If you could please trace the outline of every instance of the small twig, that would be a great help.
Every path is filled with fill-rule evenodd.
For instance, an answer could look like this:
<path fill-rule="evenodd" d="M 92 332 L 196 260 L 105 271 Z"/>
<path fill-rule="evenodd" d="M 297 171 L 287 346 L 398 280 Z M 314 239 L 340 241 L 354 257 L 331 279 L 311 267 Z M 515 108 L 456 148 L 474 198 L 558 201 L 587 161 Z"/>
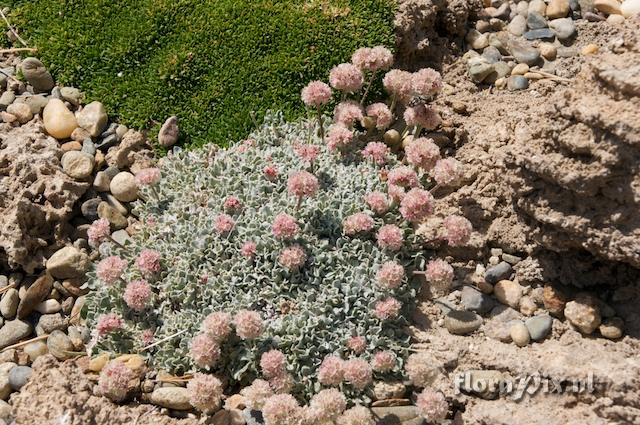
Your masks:
<path fill-rule="evenodd" d="M 556 75 L 540 70 L 529 71 L 534 72 L 553 80 L 565 82 L 571 82 L 571 80 L 566 78 L 560 77 Z"/>
<path fill-rule="evenodd" d="M 34 52 L 38 50 L 35 48 L 30 48 L 26 47 L 24 48 L 16 48 L 4 49 L 0 49 L 0 54 L 12 53 L 17 52 L 24 52 L 22 51 Z"/>
<path fill-rule="evenodd" d="M 139 350 L 139 352 L 142 352 L 154 347 L 173 338 L 182 334 L 188 331 L 188 329 L 183 329 L 183 330 L 176 333 L 172 335 L 166 337 Z"/>
<path fill-rule="evenodd" d="M 20 342 L 6 347 L 1 350 L 0 351 L 1 352 L 8 351 L 6 350 L 18 348 L 33 342 L 39 341 L 45 339 L 50 335 L 48 334 L 43 334 L 43 335 L 33 338 L 29 340 L 22 341 Z"/>
<path fill-rule="evenodd" d="M 27 43 L 21 38 L 13 28 L 3 12 L 0 9 L 0 14 L 3 19 L 7 25 L 9 29 L 17 39 L 18 40 L 24 45 L 22 46 L 28 47 Z"/>
<path fill-rule="evenodd" d="M 0 294 L 1 294 L 8 291 L 8 290 L 16 287 L 15 283 L 13 283 L 4 287 L 0 288 Z"/>
<path fill-rule="evenodd" d="M 181 383 L 190 381 L 193 377 L 193 375 L 191 374 L 185 374 L 187 375 L 178 376 L 170 378 L 166 378 L 158 379 L 154 380 L 157 382 L 170 383 Z"/>

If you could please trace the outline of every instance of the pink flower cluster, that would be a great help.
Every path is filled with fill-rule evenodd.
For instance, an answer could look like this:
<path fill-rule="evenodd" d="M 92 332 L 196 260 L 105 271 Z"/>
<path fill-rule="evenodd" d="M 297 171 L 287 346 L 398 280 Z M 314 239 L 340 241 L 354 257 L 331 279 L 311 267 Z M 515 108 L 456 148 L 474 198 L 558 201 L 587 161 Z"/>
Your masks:
<path fill-rule="evenodd" d="M 285 268 L 291 271 L 297 270 L 301 268 L 307 260 L 307 256 L 304 250 L 300 245 L 296 244 L 296 245 L 291 246 L 284 249 L 281 252 L 278 259 L 279 263 Z"/>
<path fill-rule="evenodd" d="M 241 201 L 236 197 L 234 196 L 230 196 L 225 199 L 223 206 L 224 210 L 237 211 L 241 209 L 242 205 Z"/>
<path fill-rule="evenodd" d="M 255 242 L 251 241 L 247 241 L 243 243 L 243 244 L 240 251 L 242 256 L 243 256 L 248 259 L 252 259 L 255 255 L 256 254 L 257 246 Z"/>
<path fill-rule="evenodd" d="M 264 327 L 263 321 L 258 312 L 247 310 L 242 310 L 236 313 L 234 320 L 237 335 L 244 340 L 257 338 L 262 334 Z"/>
<path fill-rule="evenodd" d="M 286 373 L 286 359 L 284 355 L 281 351 L 273 349 L 269 351 L 262 354 L 260 361 L 260 366 L 262 370 L 262 374 L 267 378 L 270 379 L 275 377 Z"/>
<path fill-rule="evenodd" d="M 339 385 L 344 379 L 344 360 L 334 355 L 330 355 L 325 357 L 318 370 L 318 379 L 321 384 L 331 386 Z"/>
<path fill-rule="evenodd" d="M 155 184 L 159 182 L 161 178 L 161 171 L 157 168 L 148 168 L 140 170 L 135 176 L 136 185 L 140 187 L 143 186 L 150 186 Z"/>
<path fill-rule="evenodd" d="M 337 420 L 336 425 L 375 425 L 376 423 L 370 409 L 367 408 L 361 405 L 355 405 L 355 406 L 345 411 L 341 417 Z"/>
<path fill-rule="evenodd" d="M 444 186 L 452 186 L 460 183 L 464 176 L 464 170 L 460 162 L 453 158 L 448 158 L 437 161 L 433 171 L 433 177 L 437 184 Z"/>
<path fill-rule="evenodd" d="M 295 383 L 290 373 L 283 373 L 276 375 L 269 379 L 269 384 L 273 391 L 277 394 L 289 393 L 294 387 Z"/>
<path fill-rule="evenodd" d="M 407 108 L 404 113 L 404 120 L 408 126 L 420 126 L 425 129 L 432 130 L 436 128 L 441 124 L 442 120 L 439 114 L 434 109 L 423 104 L 421 104 Z"/>
<path fill-rule="evenodd" d="M 217 216 L 214 223 L 214 227 L 217 233 L 222 235 L 230 233 L 235 227 L 235 222 L 231 216 L 223 213 Z"/>
<path fill-rule="evenodd" d="M 141 336 L 141 340 L 143 345 L 145 346 L 149 345 L 153 343 L 155 339 L 154 330 L 152 329 L 146 329 L 142 332 Z"/>
<path fill-rule="evenodd" d="M 124 326 L 124 322 L 120 316 L 115 313 L 109 313 L 98 316 L 97 321 L 96 330 L 99 337 L 103 336 L 118 330 Z"/>
<path fill-rule="evenodd" d="M 319 188 L 319 183 L 317 178 L 312 174 L 306 171 L 298 171 L 289 176 L 287 187 L 290 194 L 300 198 L 313 196 Z"/>
<path fill-rule="evenodd" d="M 386 163 L 387 159 L 391 152 L 389 148 L 385 143 L 379 142 L 369 142 L 366 146 L 361 152 L 362 156 L 366 159 L 372 160 L 375 164 L 379 165 L 383 165 Z"/>
<path fill-rule="evenodd" d="M 296 418 L 299 414 L 300 408 L 299 404 L 293 396 L 289 394 L 277 394 L 270 397 L 265 401 L 262 412 L 265 424 L 272 425 L 287 425 L 291 424 L 292 419 Z"/>
<path fill-rule="evenodd" d="M 472 223 L 464 217 L 455 215 L 450 215 L 444 219 L 443 224 L 445 231 L 444 238 L 450 246 L 463 246 L 468 242 L 472 231 Z"/>
<path fill-rule="evenodd" d="M 411 81 L 413 91 L 417 94 L 428 97 L 436 95 L 442 88 L 442 79 L 440 73 L 431 68 L 424 68 L 412 74 Z"/>
<path fill-rule="evenodd" d="M 384 288 L 389 289 L 396 289 L 401 285 L 404 278 L 405 274 L 403 266 L 393 261 L 386 261 L 377 272 L 376 277 L 378 285 Z"/>
<path fill-rule="evenodd" d="M 376 103 L 369 105 L 366 109 L 366 115 L 374 119 L 377 130 L 382 130 L 388 127 L 392 124 L 393 120 L 393 116 L 387 105 L 383 103 Z"/>
<path fill-rule="evenodd" d="M 391 351 L 380 351 L 376 353 L 371 361 L 371 365 L 373 370 L 379 372 L 386 372 L 390 371 L 395 367 L 396 363 L 396 355 Z"/>
<path fill-rule="evenodd" d="M 439 373 L 438 367 L 433 365 L 434 361 L 430 355 L 426 352 L 418 352 L 409 356 L 406 361 L 404 367 L 405 371 L 411 382 L 415 387 L 423 388 L 431 384 L 435 380 Z"/>
<path fill-rule="evenodd" d="M 152 291 L 150 286 L 146 280 L 136 280 L 131 282 L 127 285 L 123 295 L 123 298 L 128 307 L 137 312 L 143 311 L 148 306 L 152 296 Z"/>
<path fill-rule="evenodd" d="M 369 231 L 373 228 L 374 224 L 374 220 L 368 215 L 364 213 L 356 213 L 346 217 L 343 221 L 343 230 L 345 234 L 351 236 L 361 232 Z"/>
<path fill-rule="evenodd" d="M 302 144 L 295 144 L 294 149 L 295 153 L 304 161 L 310 164 L 316 160 L 320 153 L 320 147 L 316 145 Z"/>
<path fill-rule="evenodd" d="M 405 148 L 405 157 L 408 163 L 423 170 L 428 171 L 432 169 L 440 158 L 440 148 L 434 143 L 432 139 L 422 138 L 415 138 Z"/>
<path fill-rule="evenodd" d="M 418 177 L 415 171 L 411 168 L 407 166 L 401 166 L 393 168 L 388 174 L 387 179 L 389 185 L 399 186 L 404 188 L 408 188 L 415 187 L 419 186 L 419 182 Z"/>
<path fill-rule="evenodd" d="M 118 281 L 121 277 L 123 273 L 127 266 L 127 261 L 120 258 L 116 256 L 110 256 L 100 261 L 96 267 L 96 273 L 97 277 L 103 281 L 106 285 L 111 285 Z"/>
<path fill-rule="evenodd" d="M 393 202 L 397 203 L 401 202 L 404 197 L 406 194 L 405 189 L 402 187 L 397 185 L 389 184 L 388 187 L 388 193 L 389 197 L 393 200 Z"/>
<path fill-rule="evenodd" d="M 266 400 L 274 394 L 268 382 L 261 379 L 255 379 L 250 386 L 244 388 L 239 392 L 245 399 L 247 407 L 253 410 L 261 410 L 263 407 Z"/>
<path fill-rule="evenodd" d="M 382 226 L 379 230 L 377 234 L 377 243 L 380 248 L 385 249 L 392 251 L 397 251 L 401 249 L 403 245 L 404 241 L 403 233 L 401 229 L 395 225 L 389 224 Z"/>
<path fill-rule="evenodd" d="M 424 389 L 423 392 L 418 395 L 416 401 L 416 406 L 421 416 L 430 423 L 438 423 L 443 421 L 447 417 L 448 411 L 448 404 L 444 396 L 441 392 L 437 392 L 431 389 Z"/>
<path fill-rule="evenodd" d="M 367 343 L 365 338 L 361 336 L 352 336 L 347 342 L 347 347 L 356 354 L 363 354 L 366 349 Z"/>
<path fill-rule="evenodd" d="M 368 362 L 362 359 L 354 358 L 345 362 L 344 367 L 344 379 L 353 386 L 358 389 L 361 390 L 371 384 L 372 380 L 372 369 Z"/>
<path fill-rule="evenodd" d="M 412 75 L 410 72 L 394 69 L 386 73 L 385 77 L 383 79 L 383 85 L 386 91 L 400 101 L 405 102 L 411 98 L 412 94 Z"/>
<path fill-rule="evenodd" d="M 161 271 L 160 256 L 160 252 L 150 249 L 143 249 L 140 253 L 136 260 L 136 265 L 143 275 L 152 275 L 157 273 Z"/>
<path fill-rule="evenodd" d="M 112 360 L 105 365 L 101 371 L 98 382 L 97 392 L 115 402 L 121 402 L 126 398 L 130 390 L 132 390 L 136 377 L 135 373 L 123 363 L 119 361 Z"/>
<path fill-rule="evenodd" d="M 219 379 L 211 375 L 200 373 L 195 373 L 192 379 L 187 384 L 187 388 L 189 395 L 189 401 L 192 406 L 201 411 L 207 413 L 211 413 L 219 409 L 223 395 L 223 385 Z"/>
<path fill-rule="evenodd" d="M 429 191 L 417 188 L 414 188 L 407 192 L 401 201 L 400 206 L 400 213 L 405 219 L 411 222 L 418 222 L 422 220 L 432 213 L 435 200 Z"/>
<path fill-rule="evenodd" d="M 268 165 L 263 168 L 263 173 L 266 179 L 270 181 L 274 181 L 278 176 L 279 175 L 279 171 L 277 167 L 273 165 Z"/>
<path fill-rule="evenodd" d="M 387 70 L 393 65 L 393 55 L 391 51 L 383 46 L 377 46 L 372 48 L 360 48 L 355 51 L 352 56 L 352 63 L 360 69 L 367 71 Z"/>
<path fill-rule="evenodd" d="M 374 313 L 377 318 L 381 320 L 389 320 L 396 319 L 400 312 L 402 306 L 400 302 L 396 299 L 392 297 L 388 297 L 380 301 L 375 304 Z"/>
<path fill-rule="evenodd" d="M 352 101 L 343 101 L 336 106 L 334 113 L 334 122 L 338 123 L 350 128 L 357 122 L 361 121 L 363 117 L 363 113 L 362 108 L 358 102 Z"/>
<path fill-rule="evenodd" d="M 330 71 L 329 82 L 332 87 L 338 90 L 348 93 L 352 93 L 361 89 L 363 84 L 364 78 L 360 69 L 351 63 L 344 63 L 336 66 Z"/>
<path fill-rule="evenodd" d="M 348 128 L 342 124 L 338 123 L 330 126 L 327 133 L 327 145 L 330 150 L 335 150 L 340 149 L 346 147 L 350 145 L 352 141 L 354 136 L 353 131 Z"/>
<path fill-rule="evenodd" d="M 336 419 L 345 411 L 347 403 L 345 396 L 337 389 L 332 388 L 330 389 L 325 389 L 320 391 L 311 398 L 309 405 L 311 410 L 317 412 L 317 419 L 328 421 L 332 421 Z"/>
<path fill-rule="evenodd" d="M 365 195 L 364 200 L 368 205 L 376 214 L 380 215 L 384 214 L 388 211 L 389 207 L 387 196 L 384 193 L 376 191 Z"/>
<path fill-rule="evenodd" d="M 110 237 L 110 222 L 106 219 L 102 218 L 93 222 L 87 231 L 88 241 L 94 246 L 98 245 L 105 240 Z"/>
<path fill-rule="evenodd" d="M 272 224 L 272 232 L 275 237 L 281 240 L 285 240 L 294 238 L 300 229 L 296 222 L 295 218 L 285 213 L 279 213 L 275 218 Z"/>
<path fill-rule="evenodd" d="M 309 107 L 314 107 L 316 108 L 326 104 L 331 100 L 332 94 L 331 88 L 325 83 L 320 81 L 311 81 L 307 86 L 302 89 L 301 96 L 304 104 Z"/>
<path fill-rule="evenodd" d="M 448 285 L 452 283 L 454 276 L 454 271 L 451 265 L 450 265 L 445 261 L 441 259 L 436 259 L 431 261 L 427 264 L 426 273 L 426 278 L 430 283 L 442 285 Z"/>
<path fill-rule="evenodd" d="M 203 332 L 213 338 L 213 340 L 219 343 L 223 342 L 231 332 L 231 314 L 224 312 L 213 312 L 206 316 L 202 323 L 201 327 Z"/>
<path fill-rule="evenodd" d="M 221 354 L 220 347 L 216 340 L 211 336 L 205 333 L 197 334 L 191 341 L 190 352 L 191 357 L 196 365 L 202 368 L 209 368 L 214 366 L 220 358 Z"/>

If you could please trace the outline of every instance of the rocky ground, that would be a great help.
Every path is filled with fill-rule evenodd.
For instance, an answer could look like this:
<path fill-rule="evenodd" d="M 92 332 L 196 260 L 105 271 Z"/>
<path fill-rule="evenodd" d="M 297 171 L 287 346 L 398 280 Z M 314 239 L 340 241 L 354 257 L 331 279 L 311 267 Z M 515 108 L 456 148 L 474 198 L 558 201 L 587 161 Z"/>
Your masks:
<path fill-rule="evenodd" d="M 624 18 L 602 2 L 578 1 L 582 11 L 577 15 L 573 1 L 563 17 L 540 10 L 525 2 L 471 2 L 435 0 L 402 1 L 398 17 L 400 60 L 408 67 L 431 62 L 441 64 L 446 85 L 439 100 L 445 124 L 430 137 L 468 166 L 466 186 L 446 196 L 442 209 L 458 210 L 475 224 L 472 246 L 450 251 L 459 272 L 453 288 L 426 288 L 414 319 L 415 348 L 434 369 L 433 386 L 445 393 L 452 407 L 448 419 L 457 424 L 546 423 L 627 424 L 640 422 L 640 317 L 637 310 L 640 300 L 640 238 L 637 211 L 640 198 L 639 156 L 640 126 L 640 18 Z M 86 289 L 81 279 L 92 253 L 85 240 L 88 223 L 99 217 L 107 218 L 118 239 L 135 230 L 135 217 L 128 215 L 133 175 L 153 161 L 143 134 L 109 123 L 106 111 L 97 104 L 83 105 L 80 92 L 72 88 L 56 88 L 36 61 L 29 64 L 41 78 L 24 83 L 11 77 L 24 63 L 11 55 L 1 65 L 5 89 L 0 97 L 0 193 L 0 236 L 1 290 L 0 372 L 0 419 L 21 424 L 202 423 L 195 415 L 146 404 L 118 406 L 92 393 L 101 361 L 80 356 L 89 336 L 77 318 Z M 473 382 L 510 381 L 538 374 L 568 383 L 591 376 L 595 390 L 561 394 L 537 392 L 514 401 L 514 396 L 473 386 Z M 404 385 L 379 385 L 374 411 L 388 423 L 420 424 Z M 526 40 L 525 33 L 531 30 L 529 12 L 535 10 L 549 27 L 554 19 L 570 19 L 574 32 L 568 41 L 547 35 Z M 508 46 L 516 40 L 537 51 L 539 61 L 517 68 L 516 54 L 498 49 L 502 37 Z M 240 424 L 247 422 L 236 408 L 242 405 L 236 398 L 209 423 Z M 455 376 L 471 372 L 460 393 L 454 391 Z M 543 54 L 552 47 L 557 50 L 552 61 Z M 49 269 L 51 281 L 34 272 Z M 36 337 L 40 339 L 12 348 L 13 344 Z M 164 134 L 176 131 L 171 121 Z"/>

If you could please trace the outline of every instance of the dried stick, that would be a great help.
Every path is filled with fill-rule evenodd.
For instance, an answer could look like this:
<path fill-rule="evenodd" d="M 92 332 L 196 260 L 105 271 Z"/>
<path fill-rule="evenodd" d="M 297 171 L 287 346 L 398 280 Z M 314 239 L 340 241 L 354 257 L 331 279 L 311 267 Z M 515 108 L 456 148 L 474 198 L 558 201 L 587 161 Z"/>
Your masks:
<path fill-rule="evenodd" d="M 139 350 L 139 352 L 142 352 L 154 347 L 175 337 L 187 332 L 188 329 L 183 329 L 183 330 L 171 335 L 164 338 Z"/>
<path fill-rule="evenodd" d="M 43 334 L 43 335 L 27 340 L 8 346 L 1 350 L 0 351 L 1 352 L 8 351 L 6 350 L 18 348 L 33 342 L 39 341 L 45 339 L 50 335 L 48 334 Z"/>
<path fill-rule="evenodd" d="M 24 52 L 22 51 L 34 52 L 38 50 L 35 48 L 30 48 L 26 47 L 24 48 L 16 48 L 4 49 L 0 49 L 0 54 L 12 53 L 17 52 Z"/>
<path fill-rule="evenodd" d="M 21 43 L 24 47 L 28 47 L 27 43 L 21 38 L 13 28 L 3 12 L 0 9 L 0 15 L 7 25 L 9 29 L 13 34 Z"/>

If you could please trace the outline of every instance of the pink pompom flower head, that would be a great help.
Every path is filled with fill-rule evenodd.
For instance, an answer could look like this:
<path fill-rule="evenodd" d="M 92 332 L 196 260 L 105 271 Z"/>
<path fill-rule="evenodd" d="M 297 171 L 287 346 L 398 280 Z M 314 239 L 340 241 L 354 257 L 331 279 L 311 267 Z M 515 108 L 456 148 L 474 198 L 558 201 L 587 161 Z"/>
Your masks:
<path fill-rule="evenodd" d="M 469 241 L 472 230 L 472 223 L 464 217 L 455 215 L 450 215 L 444 219 L 443 224 L 445 230 L 444 234 L 444 238 L 450 246 L 464 246 Z"/>
<path fill-rule="evenodd" d="M 347 340 L 347 347 L 356 354 L 361 354 L 365 352 L 367 345 L 366 339 L 362 336 L 353 336 Z"/>
<path fill-rule="evenodd" d="M 417 188 L 413 188 L 408 191 L 401 201 L 400 206 L 400 213 L 405 219 L 411 222 L 419 222 L 428 216 L 432 213 L 435 200 L 429 191 Z"/>
<path fill-rule="evenodd" d="M 320 153 L 320 146 L 316 145 L 304 144 L 297 144 L 293 147 L 295 152 L 301 160 L 311 165 L 315 162 Z"/>
<path fill-rule="evenodd" d="M 383 103 L 375 103 L 366 107 L 366 115 L 374 119 L 376 128 L 379 130 L 384 130 L 392 124 L 393 120 L 393 115 L 387 105 Z"/>
<path fill-rule="evenodd" d="M 266 400 L 274 394 L 268 382 L 262 379 L 255 379 L 252 384 L 244 388 L 239 393 L 245 398 L 247 407 L 253 410 L 261 410 Z"/>
<path fill-rule="evenodd" d="M 123 273 L 127 266 L 127 261 L 116 256 L 110 256 L 100 261 L 96 267 L 96 273 L 97 277 L 103 281 L 107 285 L 112 285 L 118 281 L 121 277 Z"/>
<path fill-rule="evenodd" d="M 380 228 L 377 234 L 377 242 L 379 247 L 391 251 L 397 251 L 401 249 L 404 242 L 404 238 L 402 230 L 398 226 L 390 224 L 386 224 Z"/>
<path fill-rule="evenodd" d="M 319 181 L 314 175 L 306 171 L 299 171 L 290 175 L 287 184 L 288 191 L 291 195 L 296 196 L 300 200 L 305 197 L 310 197 L 314 195 L 319 188 Z"/>
<path fill-rule="evenodd" d="M 257 247 L 256 243 L 252 241 L 245 241 L 242 246 L 240 252 L 242 256 L 248 259 L 252 259 L 256 256 Z"/>
<path fill-rule="evenodd" d="M 352 93 L 361 89 L 363 84 L 364 78 L 360 69 L 355 65 L 348 63 L 344 63 L 338 65 L 331 70 L 330 73 L 329 81 L 332 87 L 346 93 Z"/>
<path fill-rule="evenodd" d="M 354 135 L 353 131 L 340 123 L 337 123 L 330 126 L 327 135 L 327 145 L 329 149 L 333 151 L 345 148 L 351 145 Z"/>
<path fill-rule="evenodd" d="M 436 95 L 442 88 L 442 78 L 440 73 L 431 68 L 424 68 L 412 74 L 411 80 L 413 92 L 418 95 L 424 96 L 430 98 Z"/>
<path fill-rule="evenodd" d="M 192 406 L 201 411 L 207 413 L 213 412 L 220 408 L 223 395 L 223 385 L 219 379 L 212 375 L 200 373 L 195 373 L 192 379 L 187 384 L 187 390 L 189 394 L 189 401 Z"/>
<path fill-rule="evenodd" d="M 223 206 L 224 210 L 235 212 L 239 211 L 242 207 L 242 203 L 241 202 L 237 197 L 233 196 L 230 196 L 225 199 Z"/>
<path fill-rule="evenodd" d="M 128 307 L 135 311 L 139 312 L 144 310 L 149 306 L 153 293 L 150 286 L 146 280 L 136 280 L 131 282 L 126 286 L 123 298 Z"/>
<path fill-rule="evenodd" d="M 396 185 L 392 184 L 388 184 L 388 193 L 389 197 L 392 201 L 396 203 L 400 203 L 406 194 L 405 189 L 401 186 Z"/>
<path fill-rule="evenodd" d="M 258 312 L 249 310 L 242 310 L 236 313 L 234 320 L 237 335 L 244 340 L 248 340 L 257 338 L 262 334 L 264 327 L 263 321 Z"/>
<path fill-rule="evenodd" d="M 316 415 L 327 423 L 332 423 L 343 413 L 346 408 L 347 402 L 345 397 L 337 388 L 332 388 L 330 389 L 325 389 L 320 391 L 311 398 L 309 405 L 310 410 L 316 412 Z"/>
<path fill-rule="evenodd" d="M 111 236 L 110 227 L 110 222 L 106 219 L 102 218 L 93 222 L 87 231 L 87 234 L 89 243 L 95 246 L 99 246 L 103 242 L 106 240 L 112 240 Z"/>
<path fill-rule="evenodd" d="M 111 360 L 105 365 L 101 372 L 98 380 L 97 393 L 102 395 L 116 402 L 120 402 L 126 399 L 128 394 L 133 388 L 132 382 L 135 382 L 136 377 L 135 373 L 120 361 Z"/>
<path fill-rule="evenodd" d="M 388 173 L 387 177 L 387 181 L 389 185 L 393 185 L 398 186 L 405 188 L 411 188 L 416 187 L 420 185 L 418 177 L 415 171 L 411 168 L 407 166 L 400 166 L 394 168 Z"/>
<path fill-rule="evenodd" d="M 269 351 L 262 354 L 260 361 L 260 365 L 262 372 L 263 376 L 268 379 L 272 378 L 276 376 L 284 374 L 286 371 L 286 359 L 284 355 L 281 351 L 273 349 Z"/>
<path fill-rule="evenodd" d="M 403 266 L 394 261 L 388 261 L 383 263 L 376 275 L 376 279 L 379 286 L 386 289 L 395 289 L 401 286 L 403 280 L 405 276 L 405 274 Z"/>
<path fill-rule="evenodd" d="M 326 83 L 319 81 L 311 81 L 307 86 L 303 88 L 301 95 L 304 104 L 309 107 L 317 108 L 328 103 L 331 99 L 332 95 L 331 89 Z"/>
<path fill-rule="evenodd" d="M 402 102 L 406 102 L 411 99 L 412 93 L 412 75 L 410 72 L 394 69 L 386 73 L 385 77 L 383 79 L 383 85 L 386 91 L 393 96 L 393 104 L 397 100 Z"/>
<path fill-rule="evenodd" d="M 273 165 L 268 165 L 263 168 L 263 173 L 266 179 L 270 181 L 275 181 L 279 175 L 279 171 L 277 167 Z"/>
<path fill-rule="evenodd" d="M 364 213 L 356 213 L 347 217 L 343 221 L 343 230 L 345 234 L 351 236 L 361 232 L 366 232 L 371 230 L 374 226 L 374 220 L 368 215 Z"/>
<path fill-rule="evenodd" d="M 447 402 L 444 396 L 441 392 L 437 392 L 426 387 L 417 397 L 416 402 L 416 406 L 420 415 L 430 423 L 439 423 L 445 420 L 447 416 L 449 407 Z"/>
<path fill-rule="evenodd" d="M 217 312 L 213 312 L 206 316 L 202 323 L 201 327 L 203 332 L 213 338 L 216 342 L 220 343 L 224 341 L 232 331 L 231 324 L 231 315 L 226 312 L 219 311 Z"/>
<path fill-rule="evenodd" d="M 433 171 L 433 177 L 437 184 L 441 186 L 453 186 L 459 184 L 462 180 L 464 176 L 464 170 L 462 164 L 453 158 L 448 158 L 437 161 Z"/>
<path fill-rule="evenodd" d="M 318 379 L 321 384 L 329 386 L 339 385 L 344 380 L 344 369 L 345 361 L 334 355 L 330 355 L 325 357 L 318 370 Z"/>
<path fill-rule="evenodd" d="M 377 191 L 366 194 L 364 199 L 367 204 L 376 214 L 380 215 L 384 214 L 388 211 L 389 207 L 389 203 L 387 197 L 384 193 Z"/>
<path fill-rule="evenodd" d="M 380 301 L 375 304 L 374 313 L 377 318 L 384 321 L 389 320 L 396 319 L 400 312 L 402 306 L 400 302 L 396 299 L 392 297 L 388 297 Z"/>
<path fill-rule="evenodd" d="M 411 127 L 415 126 L 421 129 L 433 130 L 439 126 L 442 122 L 440 115 L 432 108 L 423 104 L 420 104 L 415 106 L 409 107 L 404 111 L 404 119 L 407 126 Z M 418 130 L 415 134 L 419 134 Z"/>
<path fill-rule="evenodd" d="M 433 284 L 444 286 L 448 286 L 452 283 L 454 276 L 454 271 L 451 265 L 445 261 L 441 259 L 436 259 L 429 262 L 427 266 L 425 274 L 427 281 Z"/>
<path fill-rule="evenodd" d="M 370 160 L 374 163 L 378 165 L 384 165 L 387 161 L 387 159 L 391 152 L 390 148 L 384 143 L 380 142 L 369 142 L 361 152 L 363 158 Z"/>
<path fill-rule="evenodd" d="M 160 181 L 161 177 L 161 171 L 157 168 L 146 168 L 141 170 L 136 173 L 135 177 L 135 181 L 138 187 L 151 186 L 156 184 Z"/>
<path fill-rule="evenodd" d="M 294 386 L 295 386 L 295 382 L 291 374 L 284 372 L 274 376 L 268 380 L 270 386 L 276 394 L 290 393 Z"/>
<path fill-rule="evenodd" d="M 279 213 L 275 218 L 272 224 L 272 232 L 274 236 L 278 239 L 282 240 L 286 240 L 294 238 L 300 230 L 295 218 L 288 214 L 284 213 Z"/>
<path fill-rule="evenodd" d="M 232 217 L 227 214 L 221 214 L 216 217 L 214 225 L 216 232 L 221 235 L 225 235 L 231 233 L 235 227 L 235 222 Z"/>
<path fill-rule="evenodd" d="M 373 370 L 379 372 L 386 372 L 390 371 L 395 367 L 396 363 L 396 355 L 391 351 L 380 351 L 376 353 L 371 361 L 371 365 Z"/>
<path fill-rule="evenodd" d="M 334 122 L 342 124 L 348 128 L 352 128 L 355 123 L 361 121 L 363 117 L 363 112 L 362 108 L 358 102 L 352 101 L 343 101 L 337 105 L 334 111 Z"/>
<path fill-rule="evenodd" d="M 155 340 L 155 333 L 153 329 L 145 329 L 142 333 L 140 337 L 143 345 L 145 347 L 152 344 Z"/>
<path fill-rule="evenodd" d="M 136 265 L 142 274 L 146 276 L 150 276 L 159 273 L 161 270 L 161 265 L 160 261 L 161 257 L 159 252 L 151 249 L 143 249 L 140 253 L 136 260 Z"/>
<path fill-rule="evenodd" d="M 307 255 L 301 245 L 296 244 L 285 248 L 282 250 L 279 256 L 278 261 L 284 268 L 290 271 L 294 271 L 298 270 L 303 267 L 307 259 Z"/>
<path fill-rule="evenodd" d="M 124 325 L 124 322 L 120 316 L 115 313 L 108 313 L 98 316 L 97 321 L 96 330 L 98 337 L 101 337 L 116 331 L 122 329 Z"/>
<path fill-rule="evenodd" d="M 201 368 L 209 368 L 215 366 L 221 355 L 220 347 L 214 338 L 207 334 L 203 333 L 197 335 L 191 340 L 190 351 L 190 355 L 194 363 Z"/>
<path fill-rule="evenodd" d="M 366 47 L 357 49 L 353 54 L 351 59 L 353 64 L 364 71 L 374 72 L 380 70 L 387 70 L 393 65 L 393 55 L 390 50 L 383 46 L 378 46 L 371 48 Z"/>
<path fill-rule="evenodd" d="M 292 423 L 292 419 L 298 417 L 301 409 L 296 399 L 291 394 L 277 394 L 268 398 L 265 402 L 262 411 L 263 416 L 266 424 L 273 425 L 288 425 Z"/>
<path fill-rule="evenodd" d="M 371 367 L 368 362 L 362 359 L 355 358 L 347 361 L 344 366 L 344 376 L 345 380 L 358 390 L 362 390 L 372 383 L 372 375 L 373 375 Z"/>
<path fill-rule="evenodd" d="M 405 158 L 409 164 L 427 171 L 431 170 L 436 164 L 439 159 L 440 161 L 440 148 L 434 143 L 432 139 L 424 138 L 415 138 L 405 147 Z"/>

